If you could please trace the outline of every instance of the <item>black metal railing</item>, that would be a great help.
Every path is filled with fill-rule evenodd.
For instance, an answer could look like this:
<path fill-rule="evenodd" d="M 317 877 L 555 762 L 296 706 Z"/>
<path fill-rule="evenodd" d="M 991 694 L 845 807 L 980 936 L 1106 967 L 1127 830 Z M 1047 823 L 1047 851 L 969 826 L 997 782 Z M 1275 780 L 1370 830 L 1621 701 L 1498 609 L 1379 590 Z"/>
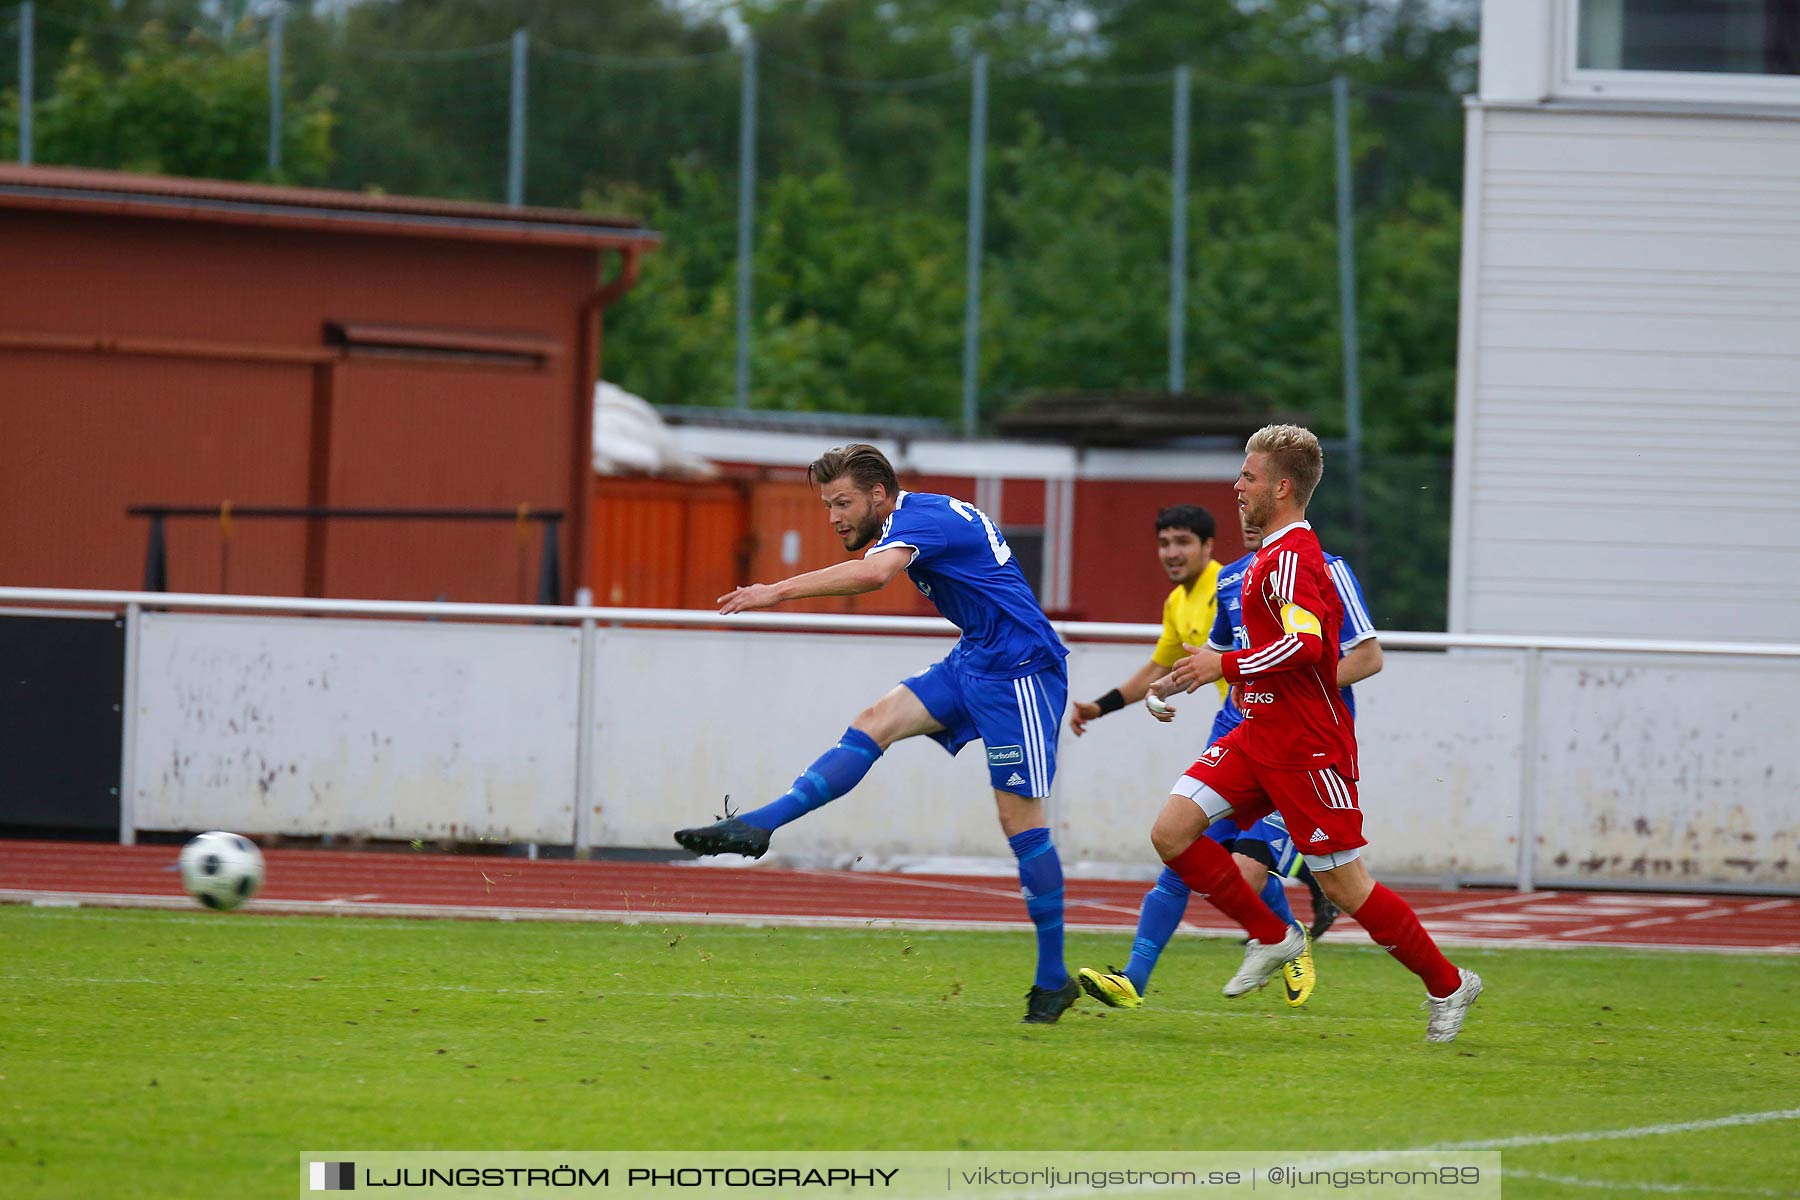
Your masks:
<path fill-rule="evenodd" d="M 514 509 L 484 508 L 281 506 L 234 506 L 228 502 L 215 506 L 193 505 L 136 505 L 126 508 L 127 516 L 149 518 L 143 591 L 168 591 L 168 557 L 164 524 L 171 519 L 212 519 L 221 523 L 221 591 L 229 591 L 229 552 L 232 520 L 297 519 L 320 523 L 339 520 L 438 521 L 465 522 L 515 522 L 523 533 L 530 522 L 544 526 L 538 570 L 536 604 L 559 604 L 561 595 L 560 525 L 565 513 L 559 509 L 533 509 L 523 504 Z M 323 594 L 323 541 L 309 539 L 306 592 L 310 595 Z"/>

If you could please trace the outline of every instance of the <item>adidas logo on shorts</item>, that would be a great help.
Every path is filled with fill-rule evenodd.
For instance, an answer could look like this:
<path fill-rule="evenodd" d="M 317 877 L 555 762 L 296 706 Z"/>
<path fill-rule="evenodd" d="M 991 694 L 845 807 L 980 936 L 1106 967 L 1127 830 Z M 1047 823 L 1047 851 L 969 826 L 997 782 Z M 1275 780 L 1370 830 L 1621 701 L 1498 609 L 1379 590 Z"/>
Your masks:
<path fill-rule="evenodd" d="M 1024 785 L 1027 781 L 1015 770 L 1006 781 L 1006 786 L 1019 786 Z"/>
<path fill-rule="evenodd" d="M 1321 830 L 1315 830 L 1315 833 L 1309 839 L 1309 843 L 1315 843 L 1328 840 L 1327 835 Z"/>

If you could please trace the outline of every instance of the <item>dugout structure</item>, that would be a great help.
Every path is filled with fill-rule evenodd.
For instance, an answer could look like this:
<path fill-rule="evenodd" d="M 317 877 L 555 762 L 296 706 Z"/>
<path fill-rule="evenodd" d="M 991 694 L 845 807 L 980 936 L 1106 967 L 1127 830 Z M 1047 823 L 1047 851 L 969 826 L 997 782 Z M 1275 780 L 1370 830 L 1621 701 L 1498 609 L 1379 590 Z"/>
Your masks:
<path fill-rule="evenodd" d="M 7 247 L 0 313 L 0 581 L 77 588 L 137 587 L 145 570 L 146 525 L 126 512 L 131 506 L 290 507 L 313 511 L 404 507 L 524 510 L 518 523 L 334 522 L 320 516 L 256 522 L 180 522 L 167 528 L 168 588 L 178 591 L 514 602 L 536 599 L 542 531 L 527 515 L 562 510 L 560 598 L 586 583 L 593 381 L 600 367 L 602 314 L 636 281 L 639 258 L 657 239 L 634 220 L 583 213 L 57 168 L 0 166 L 0 243 Z"/>

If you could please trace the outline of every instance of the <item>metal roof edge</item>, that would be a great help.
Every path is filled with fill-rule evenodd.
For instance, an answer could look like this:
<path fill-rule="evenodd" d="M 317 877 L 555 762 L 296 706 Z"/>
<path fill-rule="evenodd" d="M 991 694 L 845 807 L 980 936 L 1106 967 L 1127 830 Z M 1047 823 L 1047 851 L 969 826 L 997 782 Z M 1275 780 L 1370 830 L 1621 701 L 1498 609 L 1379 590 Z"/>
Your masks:
<path fill-rule="evenodd" d="M 108 186 L 104 181 L 77 181 L 97 173 L 29 177 L 14 169 L 0 171 L 0 206 L 21 209 L 126 214 L 164 218 L 213 220 L 221 222 L 468 239 L 604 246 L 659 244 L 661 235 L 640 225 L 588 222 L 565 210 L 517 210 L 516 214 L 482 205 L 463 210 L 446 202 L 425 202 L 419 207 L 282 200 L 280 194 L 301 189 L 258 189 L 237 197 L 199 190 L 160 191 Z M 340 193 L 324 192 L 320 195 L 336 198 Z"/>

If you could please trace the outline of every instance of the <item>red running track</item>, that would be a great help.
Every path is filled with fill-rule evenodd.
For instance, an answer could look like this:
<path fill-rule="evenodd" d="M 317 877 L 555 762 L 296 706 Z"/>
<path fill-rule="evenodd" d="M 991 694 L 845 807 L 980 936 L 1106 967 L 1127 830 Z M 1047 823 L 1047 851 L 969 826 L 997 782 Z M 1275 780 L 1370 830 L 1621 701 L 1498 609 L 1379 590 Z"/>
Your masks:
<path fill-rule="evenodd" d="M 1020 928 L 1027 924 L 1015 878 L 786 869 L 773 864 L 739 867 L 702 863 L 540 860 L 419 853 L 270 849 L 266 888 L 246 911 L 401 916 L 840 926 L 894 924 L 920 928 Z M 1800 899 L 1612 892 L 1399 889 L 1435 935 L 1446 943 L 1681 948 L 1729 952 L 1800 953 Z M 143 907 L 187 907 L 174 867 L 177 847 L 0 840 L 0 902 Z M 1133 928 L 1145 882 L 1080 879 L 1067 882 L 1070 929 L 1124 931 Z M 1209 906 L 1192 905 L 1187 929 L 1236 935 Z M 1361 937 L 1355 922 L 1343 919 L 1329 935 L 1333 941 Z M 1311 919 L 1304 888 L 1292 893 L 1297 916 Z"/>

